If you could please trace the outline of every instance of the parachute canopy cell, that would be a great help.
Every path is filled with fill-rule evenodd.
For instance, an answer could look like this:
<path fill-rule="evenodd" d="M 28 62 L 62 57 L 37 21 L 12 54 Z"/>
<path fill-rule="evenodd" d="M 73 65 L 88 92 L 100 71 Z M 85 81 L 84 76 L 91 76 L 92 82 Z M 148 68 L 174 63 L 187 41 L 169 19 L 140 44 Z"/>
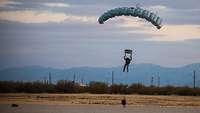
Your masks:
<path fill-rule="evenodd" d="M 116 16 L 131 16 L 136 17 L 143 18 L 150 22 L 159 29 L 162 27 L 162 19 L 154 13 L 147 10 L 143 9 L 139 7 L 119 7 L 121 8 L 117 8 L 109 10 L 101 15 L 98 20 L 98 21 L 100 24 L 104 24 L 104 22 L 111 18 L 115 17 Z"/>

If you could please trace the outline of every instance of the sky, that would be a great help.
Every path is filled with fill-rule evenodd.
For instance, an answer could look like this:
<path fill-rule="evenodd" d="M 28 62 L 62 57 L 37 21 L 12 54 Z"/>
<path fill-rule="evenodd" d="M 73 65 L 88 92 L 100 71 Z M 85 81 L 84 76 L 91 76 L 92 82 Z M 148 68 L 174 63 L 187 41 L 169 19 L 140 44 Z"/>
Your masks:
<path fill-rule="evenodd" d="M 0 69 L 11 67 L 17 67 L 37 65 L 41 66 L 59 68 L 67 68 L 87 66 L 90 67 L 114 67 L 123 65 L 123 61 L 124 49 L 133 49 L 134 53 L 133 58 L 133 63 L 139 64 L 142 63 L 150 63 L 170 67 L 175 67 L 200 62 L 200 54 L 199 50 L 200 46 L 200 0 L 0 0 Z M 102 25 L 98 24 L 98 19 L 101 14 L 110 9 L 118 7 L 135 7 L 136 5 L 154 12 L 163 18 L 163 27 L 159 30 L 150 23 L 142 19 L 134 17 L 123 16 L 110 19 Z"/>

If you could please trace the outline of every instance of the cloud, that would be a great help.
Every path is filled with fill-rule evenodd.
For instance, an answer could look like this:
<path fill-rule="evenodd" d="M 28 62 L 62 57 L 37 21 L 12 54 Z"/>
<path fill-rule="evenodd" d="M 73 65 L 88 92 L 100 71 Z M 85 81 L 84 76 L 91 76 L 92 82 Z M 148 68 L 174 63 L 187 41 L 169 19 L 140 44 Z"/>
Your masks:
<path fill-rule="evenodd" d="M 157 11 L 166 11 L 170 10 L 167 6 L 161 5 L 152 5 L 154 6 L 150 6 L 149 9 Z"/>
<path fill-rule="evenodd" d="M 153 30 L 155 31 L 151 30 L 146 31 L 144 32 L 156 35 L 160 35 L 156 37 L 156 36 L 151 39 L 151 40 L 160 41 L 181 41 L 195 39 L 200 39 L 200 28 L 199 30 L 200 25 L 165 25 L 163 28 L 157 31 Z"/>
<path fill-rule="evenodd" d="M 86 23 L 96 22 L 96 17 L 92 16 L 81 16 L 68 14 L 62 13 L 55 13 L 47 11 L 37 11 L 28 10 L 24 11 L 6 11 L 0 12 L 0 20 L 13 21 L 13 22 L 28 23 L 44 23 L 53 22 L 57 23 L 64 22 L 72 21 L 77 22 L 88 22 Z"/>
<path fill-rule="evenodd" d="M 167 24 L 165 25 L 159 30 L 155 28 L 154 27 L 154 26 L 144 20 L 139 19 L 125 18 L 121 18 L 121 19 L 125 20 L 120 23 L 117 24 L 117 28 L 118 27 L 126 28 L 128 33 L 138 33 L 143 34 L 150 35 L 150 38 L 145 38 L 145 40 L 162 41 L 181 41 L 195 39 L 200 39 L 200 25 L 195 25 L 185 24 L 179 25 Z"/>
<path fill-rule="evenodd" d="M 23 3 L 14 1 L 7 0 L 1 0 L 0 3 L 0 7 L 12 7 L 8 5 L 19 5 Z"/>
<path fill-rule="evenodd" d="M 44 6 L 53 7 L 67 8 L 71 7 L 71 5 L 66 3 L 43 3 Z"/>

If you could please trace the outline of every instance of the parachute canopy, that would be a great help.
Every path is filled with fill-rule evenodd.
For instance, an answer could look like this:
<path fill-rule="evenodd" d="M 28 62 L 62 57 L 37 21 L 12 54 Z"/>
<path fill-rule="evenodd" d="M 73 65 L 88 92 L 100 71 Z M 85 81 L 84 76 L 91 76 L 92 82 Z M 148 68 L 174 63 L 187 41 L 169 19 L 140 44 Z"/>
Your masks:
<path fill-rule="evenodd" d="M 150 22 L 159 29 L 162 27 L 162 19 L 154 13 L 147 10 L 143 9 L 139 7 L 120 7 L 122 8 L 118 8 L 112 9 L 106 12 L 99 17 L 98 21 L 101 25 L 102 24 L 110 18 L 112 18 L 116 16 L 131 16 L 136 17 L 143 18 Z"/>

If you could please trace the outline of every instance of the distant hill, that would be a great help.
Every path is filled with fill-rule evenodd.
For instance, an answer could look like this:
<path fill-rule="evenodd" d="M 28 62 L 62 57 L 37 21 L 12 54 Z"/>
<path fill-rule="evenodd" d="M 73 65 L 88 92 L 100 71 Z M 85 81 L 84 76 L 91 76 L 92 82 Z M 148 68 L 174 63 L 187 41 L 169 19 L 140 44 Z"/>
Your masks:
<path fill-rule="evenodd" d="M 114 74 L 114 82 L 117 83 L 124 83 L 128 84 L 135 83 L 142 83 L 148 85 L 150 84 L 151 77 L 153 76 L 154 78 L 154 84 L 157 85 L 158 80 L 158 76 L 160 76 L 160 81 L 161 85 L 181 85 L 181 86 L 185 85 L 192 86 L 193 74 L 193 70 L 196 70 L 197 85 L 200 85 L 200 63 L 195 63 L 197 64 L 192 64 L 181 67 L 173 68 L 163 67 L 158 65 L 150 64 L 140 64 L 130 65 L 130 72 L 128 73 L 123 73 L 122 71 L 122 67 L 104 68 L 84 67 L 65 69 L 59 69 L 49 68 L 38 66 L 31 66 L 15 68 L 9 68 L 1 70 L 0 71 L 0 80 L 3 81 L 5 80 L 8 81 L 12 80 L 17 81 L 31 81 L 48 79 L 48 75 L 50 71 L 52 73 L 51 74 L 53 82 L 55 82 L 62 79 L 73 80 L 73 76 L 75 73 L 76 77 L 76 82 L 80 82 L 82 78 L 83 79 L 85 83 L 89 83 L 89 81 L 102 81 L 106 82 L 111 83 L 111 73 L 113 70 Z"/>

